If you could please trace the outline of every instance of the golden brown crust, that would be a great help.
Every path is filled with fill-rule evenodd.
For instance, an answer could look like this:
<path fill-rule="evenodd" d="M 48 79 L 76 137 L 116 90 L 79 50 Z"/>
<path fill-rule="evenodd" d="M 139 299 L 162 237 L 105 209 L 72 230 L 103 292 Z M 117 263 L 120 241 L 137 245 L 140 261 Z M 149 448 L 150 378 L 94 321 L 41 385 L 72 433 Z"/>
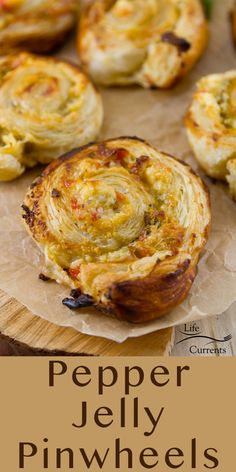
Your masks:
<path fill-rule="evenodd" d="M 235 170 L 236 142 L 236 121 L 235 117 L 236 97 L 236 71 L 232 70 L 221 74 L 215 74 L 204 77 L 198 82 L 196 91 L 185 119 L 188 137 L 192 148 L 196 158 L 206 174 L 215 179 L 229 182 L 231 194 L 235 197 Z"/>
<path fill-rule="evenodd" d="M 54 0 L 50 1 L 46 0 L 42 0 L 35 2 L 31 0 L 5 0 L 0 3 L 0 14 L 1 18 L 0 31 L 0 56 L 16 49 L 21 50 L 27 50 L 37 53 L 49 53 L 62 43 L 66 36 L 76 23 L 76 19 L 78 15 L 78 0 Z"/>
<path fill-rule="evenodd" d="M 163 266 L 160 271 L 157 266 L 150 275 L 141 280 L 129 281 L 120 282 L 112 285 L 107 296 L 109 301 L 107 310 L 116 313 L 117 318 L 123 320 L 135 323 L 146 321 L 150 321 L 169 312 L 183 301 L 186 297 L 191 287 L 196 275 L 196 265 L 192 266 L 188 258 L 173 272 L 163 273 Z"/>
<path fill-rule="evenodd" d="M 187 166 L 167 155 L 160 153 L 145 142 L 136 138 L 122 137 L 102 143 L 89 145 L 70 152 L 49 165 L 42 175 L 32 185 L 24 201 L 22 216 L 28 231 L 45 255 L 47 268 L 46 275 L 77 290 L 79 294 L 75 303 L 79 306 L 95 305 L 99 310 L 123 320 L 136 323 L 152 320 L 167 313 L 185 299 L 194 280 L 199 256 L 208 238 L 210 222 L 210 208 L 209 195 L 200 178 Z"/>
<path fill-rule="evenodd" d="M 97 137 L 101 127 L 103 118 L 103 107 L 100 95 L 84 72 L 77 66 L 53 58 L 36 56 L 28 53 L 20 53 L 18 54 L 8 55 L 0 59 L 0 181 L 9 181 L 21 175 L 27 167 L 32 167 L 38 163 L 47 164 L 65 152 L 74 147 L 89 142 Z"/>
<path fill-rule="evenodd" d="M 167 88 L 171 87 L 188 72 L 203 53 L 206 47 L 208 38 L 208 27 L 200 0 L 147 0 L 118 0 L 114 1 L 96 0 L 89 5 L 82 14 L 78 36 L 78 50 L 82 62 L 96 82 L 106 85 L 124 85 L 134 83 L 147 87 L 154 87 Z"/>

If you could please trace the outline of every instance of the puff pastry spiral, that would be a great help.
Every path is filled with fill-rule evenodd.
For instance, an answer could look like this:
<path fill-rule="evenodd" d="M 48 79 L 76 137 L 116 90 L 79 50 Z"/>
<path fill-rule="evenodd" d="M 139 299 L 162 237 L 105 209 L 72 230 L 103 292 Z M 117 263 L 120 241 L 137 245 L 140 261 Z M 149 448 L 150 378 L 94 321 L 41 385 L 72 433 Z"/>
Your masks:
<path fill-rule="evenodd" d="M 202 78 L 197 85 L 197 90 L 195 94 L 191 105 L 186 117 L 186 124 L 189 140 L 192 148 L 199 163 L 207 174 L 212 178 L 229 181 L 232 197 L 236 198 L 236 71 L 230 71 L 223 74 L 215 74 Z"/>
<path fill-rule="evenodd" d="M 71 29 L 75 23 L 78 11 L 78 0 L 0 0 L 0 54 L 5 54 L 15 47 L 40 53 L 50 51 L 63 40 L 65 36 Z"/>
<path fill-rule="evenodd" d="M 26 167 L 31 167 L 38 163 L 48 163 L 74 147 L 88 143 L 96 137 L 100 129 L 103 118 L 103 109 L 100 96 L 88 78 L 76 67 L 62 61 L 57 61 L 53 59 L 37 57 L 26 53 L 17 54 L 0 59 L 0 181 L 12 180 L 22 174 Z"/>
<path fill-rule="evenodd" d="M 204 51 L 208 36 L 208 28 L 200 0 L 94 0 L 82 15 L 78 40 L 79 53 L 83 63 L 95 81 L 105 85 L 117 84 L 122 85 L 134 83 L 147 87 L 153 87 L 168 88 L 187 73 Z"/>
<path fill-rule="evenodd" d="M 39 179 L 34 182 L 24 201 L 22 215 L 27 229 L 45 255 L 48 276 L 74 289 L 72 293 L 74 300 L 66 300 L 67 306 L 79 307 L 93 304 L 99 309 L 120 319 L 138 323 L 156 318 L 168 312 L 185 299 L 195 277 L 199 256 L 207 240 L 210 217 L 208 194 L 200 178 L 195 175 L 190 168 L 171 157 L 159 152 L 143 141 L 136 138 L 119 138 L 98 144 L 89 145 L 73 151 L 50 164 Z"/>

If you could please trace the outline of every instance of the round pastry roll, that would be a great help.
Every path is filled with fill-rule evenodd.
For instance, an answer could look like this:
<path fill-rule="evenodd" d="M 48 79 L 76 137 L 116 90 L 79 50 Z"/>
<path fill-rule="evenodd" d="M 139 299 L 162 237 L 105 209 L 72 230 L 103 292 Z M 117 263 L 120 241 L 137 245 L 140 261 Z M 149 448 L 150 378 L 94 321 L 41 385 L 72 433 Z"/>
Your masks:
<path fill-rule="evenodd" d="M 197 85 L 197 89 L 194 95 L 192 103 L 186 117 L 186 124 L 189 140 L 192 148 L 199 163 L 207 175 L 213 178 L 228 181 L 231 189 L 232 195 L 236 198 L 236 184 L 235 165 L 231 162 L 236 159 L 236 70 L 221 74 L 216 74 L 205 77 L 200 80 Z"/>
<path fill-rule="evenodd" d="M 200 0 L 97 0 L 92 2 L 82 14 L 78 39 L 78 47 L 80 58 L 94 80 L 101 84 L 108 85 L 116 84 L 123 85 L 135 83 L 145 87 L 154 87 L 167 88 L 172 86 L 189 71 L 205 49 L 208 36 L 208 27 Z"/>
<path fill-rule="evenodd" d="M 103 119 L 103 110 L 101 98 L 91 82 L 79 68 L 70 64 L 52 59 L 38 57 L 25 53 L 18 55 L 7 56 L 0 61 L 0 180 L 5 181 L 14 179 L 23 173 L 26 167 L 31 167 L 38 163 L 46 164 L 74 147 L 88 143 L 98 135 Z"/>
<path fill-rule="evenodd" d="M 201 179 L 187 166 L 171 157 L 156 150 L 145 142 L 137 138 L 124 137 L 86 146 L 75 150 L 53 162 L 33 184 L 27 194 L 22 207 L 22 216 L 28 231 L 45 255 L 46 265 L 45 275 L 72 288 L 72 298 L 64 299 L 64 304 L 71 308 L 78 308 L 93 305 L 98 309 L 119 319 L 137 323 L 154 319 L 167 313 L 186 298 L 195 277 L 199 256 L 207 240 L 210 220 L 210 211 L 208 193 Z"/>
<path fill-rule="evenodd" d="M 29 50 L 33 52 L 49 52 L 56 46 L 61 43 L 66 35 L 72 28 L 76 21 L 78 10 L 78 0 L 0 0 L 0 54 L 6 53 L 13 48 L 20 48 L 25 50 Z"/>

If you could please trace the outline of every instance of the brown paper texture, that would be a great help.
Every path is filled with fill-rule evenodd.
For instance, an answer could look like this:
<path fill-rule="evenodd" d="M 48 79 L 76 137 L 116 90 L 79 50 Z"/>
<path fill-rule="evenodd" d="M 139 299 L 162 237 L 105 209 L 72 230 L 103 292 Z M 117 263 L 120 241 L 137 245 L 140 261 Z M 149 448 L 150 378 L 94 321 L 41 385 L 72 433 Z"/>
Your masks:
<path fill-rule="evenodd" d="M 198 275 L 185 302 L 166 316 L 152 322 L 136 326 L 110 318 L 93 309 L 89 309 L 73 312 L 62 305 L 61 300 L 70 293 L 68 288 L 60 286 L 53 282 L 45 283 L 38 279 L 38 275 L 43 269 L 43 259 L 37 247 L 26 233 L 20 219 L 20 207 L 27 188 L 41 169 L 37 168 L 26 173 L 23 177 L 12 183 L 0 184 L 0 288 L 29 308 L 35 314 L 53 323 L 63 326 L 69 326 L 85 334 L 104 337 L 121 343 L 129 337 L 137 337 L 163 328 L 188 322 L 208 316 L 218 315 L 229 309 L 236 299 L 236 204 L 232 202 L 223 184 L 213 184 L 209 179 L 205 178 L 211 193 L 213 217 L 210 240 L 199 264 Z M 186 161 L 199 171 L 190 150 L 183 125 L 183 117 L 190 102 L 195 83 L 201 76 L 211 73 L 226 71 L 236 67 L 236 52 L 233 47 L 229 19 L 229 12 L 232 5 L 231 0 L 215 0 L 215 8 L 213 18 L 210 25 L 211 33 L 210 43 L 207 52 L 192 72 L 177 87 L 170 91 L 146 90 L 137 87 L 102 89 L 105 111 L 105 120 L 100 139 L 122 136 L 138 136 L 147 140 L 158 148 Z M 73 38 L 60 53 L 61 57 L 78 62 Z"/>

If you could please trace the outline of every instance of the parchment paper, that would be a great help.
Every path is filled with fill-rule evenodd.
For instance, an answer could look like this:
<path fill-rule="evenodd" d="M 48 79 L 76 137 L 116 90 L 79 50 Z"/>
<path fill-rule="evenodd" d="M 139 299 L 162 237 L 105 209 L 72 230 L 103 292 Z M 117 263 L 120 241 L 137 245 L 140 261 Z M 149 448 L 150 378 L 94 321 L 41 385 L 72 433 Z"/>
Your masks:
<path fill-rule="evenodd" d="M 35 314 L 58 325 L 70 326 L 81 332 L 91 335 L 104 337 L 121 343 L 129 337 L 137 337 L 167 327 L 223 313 L 236 301 L 236 204 L 231 201 L 224 184 L 213 184 L 209 179 L 205 178 L 211 192 L 213 211 L 213 220 L 210 241 L 199 263 L 199 272 L 186 301 L 168 315 L 153 322 L 137 326 L 116 320 L 90 309 L 77 312 L 72 312 L 62 305 L 61 300 L 68 295 L 69 289 L 58 285 L 53 282 L 45 283 L 39 280 L 38 276 L 43 267 L 43 260 L 36 246 L 26 234 L 19 217 L 19 209 L 28 186 L 41 169 L 37 168 L 11 184 L 0 184 L 0 288 L 29 308 Z M 134 135 L 144 138 L 161 150 L 171 153 L 189 163 L 197 170 L 197 166 L 189 148 L 182 122 L 185 111 L 190 102 L 195 82 L 198 78 L 209 73 L 222 72 L 236 67 L 236 52 L 232 46 L 229 13 L 232 4 L 231 0 L 215 0 L 215 10 L 211 25 L 211 38 L 208 51 L 191 74 L 174 89 L 170 91 L 150 91 L 135 87 L 102 90 L 105 109 L 105 122 L 100 139 L 127 135 Z M 73 38 L 60 53 L 60 56 L 78 61 Z"/>

